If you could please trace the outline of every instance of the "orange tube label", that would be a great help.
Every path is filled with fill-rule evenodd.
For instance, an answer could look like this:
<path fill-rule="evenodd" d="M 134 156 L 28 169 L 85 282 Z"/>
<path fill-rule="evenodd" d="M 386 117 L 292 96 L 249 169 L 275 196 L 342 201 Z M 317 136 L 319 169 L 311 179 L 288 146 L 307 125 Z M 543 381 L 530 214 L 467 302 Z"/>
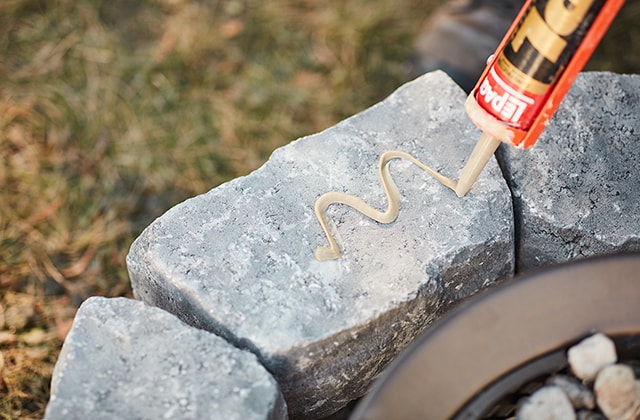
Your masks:
<path fill-rule="evenodd" d="M 604 4 L 606 0 L 535 0 L 530 3 L 498 55 L 477 85 L 476 101 L 484 110 L 508 126 L 523 130 L 528 130 L 548 98 L 554 86 L 572 58 Z"/>

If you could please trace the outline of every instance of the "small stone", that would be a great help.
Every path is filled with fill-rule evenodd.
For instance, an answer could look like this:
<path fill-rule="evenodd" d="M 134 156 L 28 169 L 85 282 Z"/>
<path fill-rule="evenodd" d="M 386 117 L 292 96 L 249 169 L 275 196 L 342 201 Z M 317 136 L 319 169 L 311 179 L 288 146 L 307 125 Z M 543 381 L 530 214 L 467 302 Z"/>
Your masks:
<path fill-rule="evenodd" d="M 575 409 L 583 408 L 592 409 L 596 407 L 594 393 L 583 384 L 575 378 L 564 375 L 556 375 L 548 381 L 548 385 L 560 387 L 570 400 Z"/>
<path fill-rule="evenodd" d="M 613 420 L 635 420 L 640 413 L 640 382 L 636 381 L 632 369 L 628 366 L 620 364 L 604 367 L 598 374 L 594 385 L 598 406 L 607 418 Z"/>
<path fill-rule="evenodd" d="M 585 381 L 592 381 L 600 369 L 617 361 L 617 356 L 615 346 L 612 340 L 607 337 L 604 334 L 598 333 L 582 341 L 568 350 L 568 359 L 572 370 L 577 377 Z"/>
<path fill-rule="evenodd" d="M 516 417 L 517 420 L 537 420 L 541 419 L 550 420 L 570 420 L 576 418 L 574 409 L 567 395 L 558 386 L 546 386 L 537 391 L 528 398 L 519 408 Z"/>

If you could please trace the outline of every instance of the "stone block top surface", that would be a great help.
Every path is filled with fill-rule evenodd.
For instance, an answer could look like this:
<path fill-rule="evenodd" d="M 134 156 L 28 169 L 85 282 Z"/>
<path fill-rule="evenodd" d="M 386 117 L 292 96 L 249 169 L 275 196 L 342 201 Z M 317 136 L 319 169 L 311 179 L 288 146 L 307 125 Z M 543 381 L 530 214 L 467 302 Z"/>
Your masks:
<path fill-rule="evenodd" d="M 109 299 L 96 297 L 86 300 L 77 313 L 54 370 L 51 398 L 46 410 L 45 419 L 200 419 L 204 418 L 245 419 L 286 419 L 286 408 L 275 380 L 258 362 L 253 354 L 236 348 L 213 334 L 190 327 L 169 313 L 138 301 L 122 298 Z"/>
<path fill-rule="evenodd" d="M 401 192 L 401 211 L 395 223 L 381 225 L 343 205 L 332 205 L 328 212 L 341 233 L 346 250 L 339 260 L 320 262 L 314 259 L 313 250 L 328 243 L 312 211 L 316 199 L 327 191 L 342 191 L 359 197 L 382 211 L 388 205 L 378 176 L 378 157 L 387 150 L 405 151 L 444 174 L 456 179 L 480 133 L 467 118 L 464 109 L 465 93 L 443 73 L 435 71 L 403 86 L 382 102 L 318 134 L 299 139 L 275 151 L 262 168 L 181 203 L 152 223 L 132 245 L 127 261 L 136 297 L 171 311 L 190 324 L 215 332 L 255 352 L 280 381 L 278 371 L 302 372 L 308 367 L 350 357 L 344 340 L 357 340 L 362 327 L 407 303 L 422 299 L 421 319 L 405 319 L 409 336 L 390 346 L 392 332 L 378 332 L 382 350 L 371 348 L 368 357 L 376 361 L 377 352 L 395 353 L 445 307 L 511 273 L 513 264 L 512 243 L 513 226 L 510 193 L 493 158 L 469 194 L 462 200 L 415 165 L 402 159 L 391 162 L 391 172 Z M 353 373 L 333 374 L 349 382 Z M 469 261 L 475 260 L 483 270 L 470 269 Z M 360 346 L 372 346 L 372 337 L 362 340 Z M 319 387 L 319 383 L 308 388 L 308 393 Z M 295 382 L 297 373 L 285 380 Z"/>
<path fill-rule="evenodd" d="M 437 261 L 454 257 L 461 248 L 478 246 L 510 229 L 509 193 L 493 159 L 467 198 L 461 199 L 418 168 L 405 161 L 393 162 L 391 170 L 402 192 L 402 208 L 397 221 L 389 225 L 380 225 L 345 206 L 335 205 L 329 211 L 342 235 L 347 250 L 341 259 L 325 262 L 315 261 L 312 251 L 327 242 L 313 213 L 314 200 L 322 193 L 336 190 L 356 195 L 382 210 L 387 204 L 378 178 L 377 165 L 379 155 L 390 148 L 407 151 L 446 174 L 456 176 L 479 134 L 467 120 L 462 105 L 465 95 L 441 72 L 401 89 L 384 102 L 322 133 L 301 139 L 275 151 L 265 165 L 248 176 L 236 179 L 175 207 L 153 223 L 133 245 L 127 261 L 131 267 L 146 264 L 172 286 L 188 295 L 213 319 L 225 314 L 224 324 L 244 337 L 275 353 L 303 342 L 320 340 L 382 312 L 392 301 L 410 299 L 424 284 Z M 144 300 L 151 290 L 135 275 L 133 285 L 138 296 Z"/>

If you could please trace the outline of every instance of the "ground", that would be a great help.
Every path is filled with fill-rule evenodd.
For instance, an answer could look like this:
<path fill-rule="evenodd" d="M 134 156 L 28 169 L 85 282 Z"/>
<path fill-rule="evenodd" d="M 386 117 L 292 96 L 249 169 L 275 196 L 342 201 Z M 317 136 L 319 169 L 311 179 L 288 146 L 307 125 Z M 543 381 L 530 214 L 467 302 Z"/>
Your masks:
<path fill-rule="evenodd" d="M 145 226 L 176 203 L 259 167 L 275 148 L 301 136 L 317 132 L 377 102 L 406 81 L 404 65 L 421 24 L 440 0 L 348 0 L 329 5 L 319 0 L 225 1 L 148 0 L 135 2 L 120 0 L 5 0 L 0 3 L 0 211 L 0 418 L 41 418 L 49 396 L 49 383 L 55 362 L 78 305 L 90 295 L 132 296 L 124 261 L 130 245 Z M 628 2 L 587 68 L 640 74 L 640 42 L 640 3 Z"/>

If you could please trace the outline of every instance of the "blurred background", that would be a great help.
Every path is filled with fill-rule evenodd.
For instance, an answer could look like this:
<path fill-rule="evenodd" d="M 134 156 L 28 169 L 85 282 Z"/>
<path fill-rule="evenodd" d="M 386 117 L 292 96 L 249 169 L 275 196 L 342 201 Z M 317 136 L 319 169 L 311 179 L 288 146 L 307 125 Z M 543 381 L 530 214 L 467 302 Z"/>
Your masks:
<path fill-rule="evenodd" d="M 0 0 L 0 419 L 42 418 L 49 395 L 49 383 L 55 361 L 78 306 L 90 295 L 132 296 L 124 259 L 131 243 L 150 222 L 177 203 L 258 168 L 276 148 L 302 136 L 316 133 L 378 102 L 406 81 L 405 64 L 422 23 L 442 0 L 347 0 L 329 3 L 318 0 L 202 0 Z M 640 2 L 628 1 L 590 63 L 588 69 L 640 74 Z"/>

